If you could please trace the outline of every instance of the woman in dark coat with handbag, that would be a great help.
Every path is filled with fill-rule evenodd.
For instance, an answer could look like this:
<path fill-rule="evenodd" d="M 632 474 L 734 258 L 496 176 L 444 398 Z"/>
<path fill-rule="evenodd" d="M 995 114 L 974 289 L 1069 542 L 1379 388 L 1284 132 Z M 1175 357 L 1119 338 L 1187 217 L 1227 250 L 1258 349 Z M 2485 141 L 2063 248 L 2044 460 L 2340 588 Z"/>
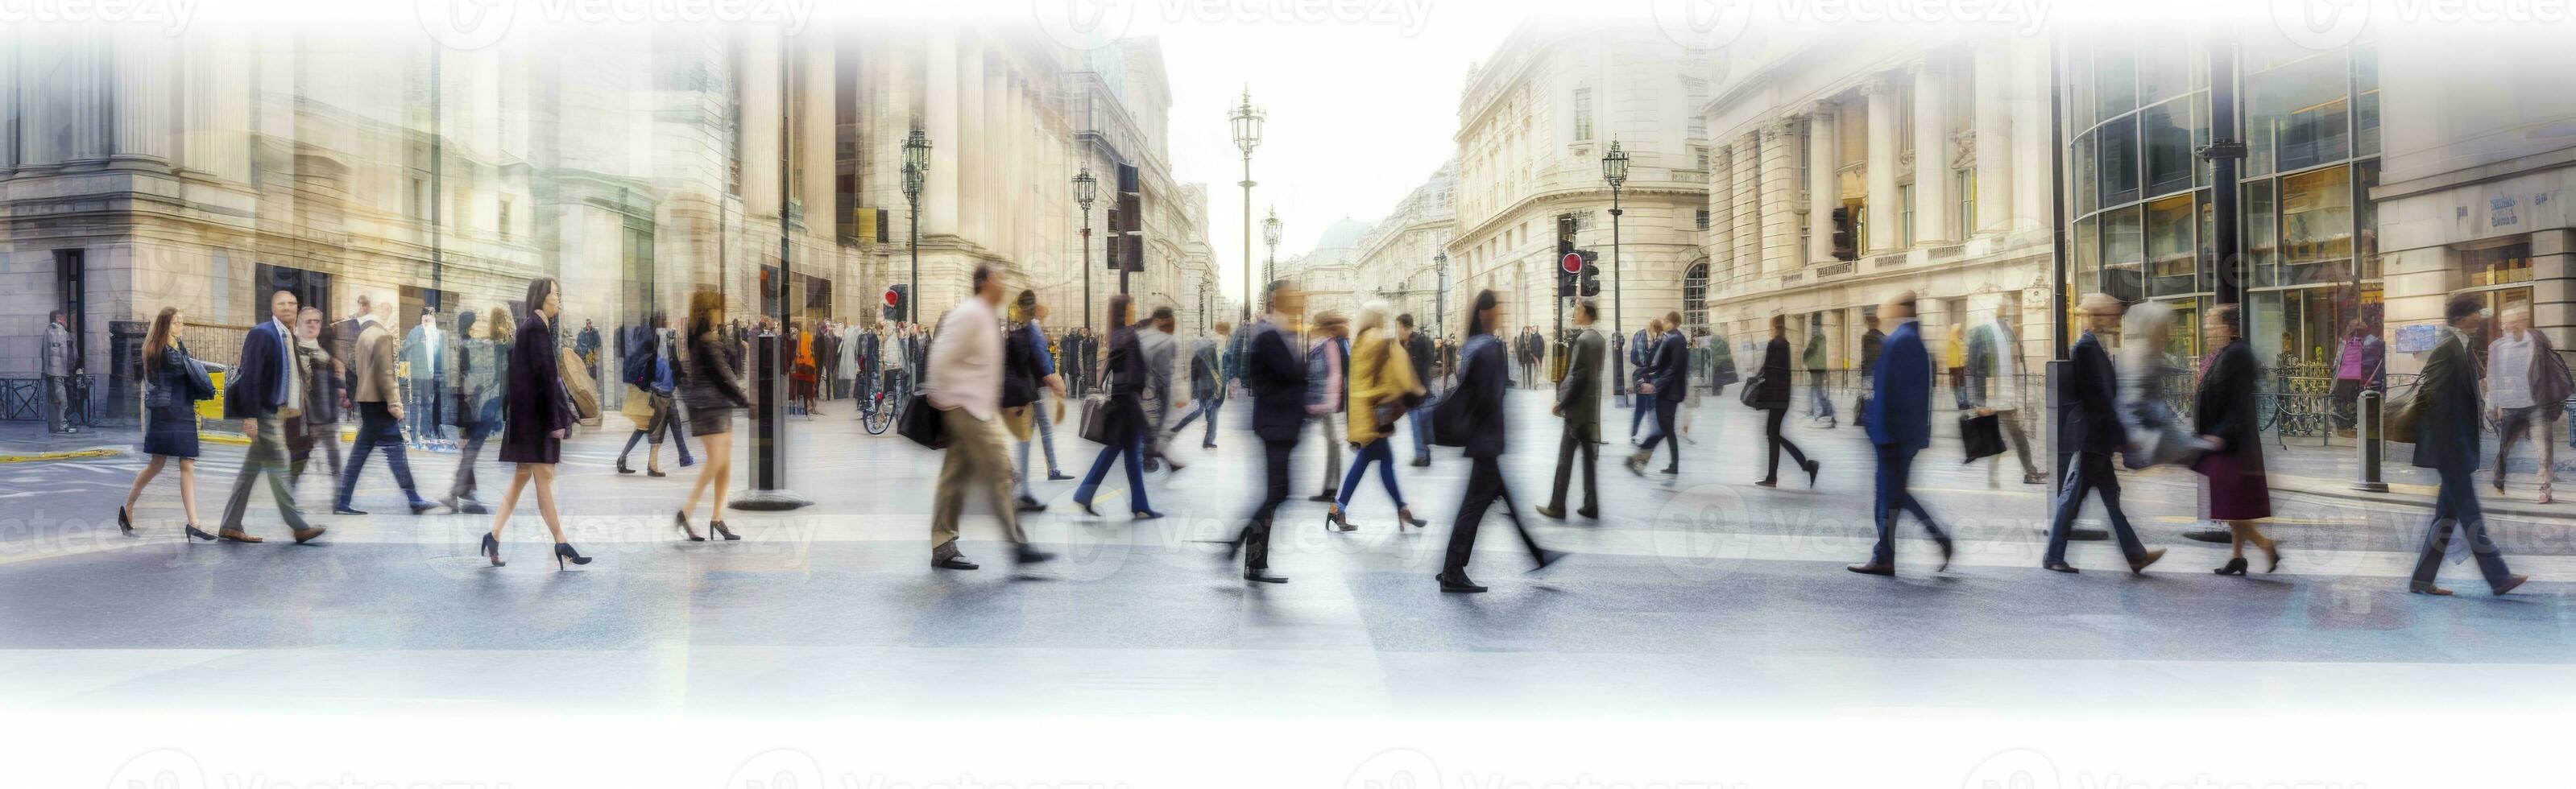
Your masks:
<path fill-rule="evenodd" d="M 1499 498 L 1538 570 L 1561 558 L 1564 553 L 1541 548 L 1521 521 L 1499 467 L 1506 431 L 1504 397 L 1509 384 L 1503 342 L 1491 334 L 1501 315 L 1498 298 L 1486 289 L 1475 296 L 1467 322 L 1469 337 L 1460 351 L 1456 387 L 1439 402 L 1432 423 L 1446 445 L 1461 446 L 1472 464 L 1447 547 L 1442 570 L 1436 577 L 1442 592 L 1476 593 L 1487 589 L 1475 584 L 1465 573 L 1479 526 L 1487 510 Z"/>
<path fill-rule="evenodd" d="M 176 307 L 163 307 L 148 332 L 144 352 L 144 369 L 147 375 L 146 426 L 142 449 L 152 457 L 147 466 L 138 474 L 117 514 L 120 532 L 133 533 L 131 511 L 143 490 L 172 458 L 178 461 L 181 500 L 187 535 L 211 541 L 216 537 L 197 528 L 194 465 L 200 453 L 194 379 L 198 369 L 177 336 L 185 327 L 185 317 Z"/>
<path fill-rule="evenodd" d="M 565 561 L 584 566 L 592 560 L 576 552 L 564 536 L 552 485 L 561 442 L 577 418 L 558 368 L 556 324 L 563 303 L 558 282 L 550 277 L 531 281 L 525 299 L 532 313 L 520 324 L 506 367 L 504 428 L 499 460 L 516 464 L 513 478 L 496 511 L 492 529 L 483 539 L 479 550 L 496 567 L 506 564 L 498 555 L 498 537 L 510 520 L 523 490 L 534 481 L 538 508 L 553 539 L 559 570 Z"/>
<path fill-rule="evenodd" d="M 689 519 L 704 492 L 714 491 L 709 524 L 714 535 L 726 540 L 740 540 L 722 521 L 733 456 L 729 432 L 736 412 L 750 405 L 750 398 L 738 377 L 739 364 L 733 351 L 736 346 L 717 329 L 722 325 L 723 296 L 714 290 L 700 290 L 692 295 L 684 328 L 688 334 L 678 394 L 688 418 L 688 433 L 701 439 L 706 461 L 675 521 L 690 541 L 706 540 L 692 529 Z"/>
<path fill-rule="evenodd" d="M 1776 487 L 1780 452 L 1784 447 L 1809 477 L 1810 487 L 1814 485 L 1821 463 L 1808 458 L 1798 446 L 1784 437 L 1782 431 L 1791 396 L 1790 348 L 1786 338 L 1786 315 L 1774 315 L 1771 321 L 1772 335 L 1766 347 L 1760 372 L 1746 391 L 1747 404 L 1765 411 L 1765 433 L 1769 461 L 1765 477 L 1755 484 L 1764 487 Z"/>
<path fill-rule="evenodd" d="M 2201 378 L 2193 411 L 2194 429 L 2211 448 L 2192 467 L 2204 477 L 2205 518 L 2226 523 L 2231 533 L 2231 560 L 2213 572 L 2225 575 L 2245 575 L 2248 566 L 2243 550 L 2249 542 L 2265 551 L 2268 573 L 2276 569 L 2282 559 L 2274 541 L 2263 534 L 2253 521 L 2272 516 L 2256 411 L 2256 390 L 2262 371 L 2254 354 L 2236 331 L 2238 305 L 2224 304 L 2211 308 L 2203 324 L 2204 336 L 2211 351 L 2201 360 Z"/>
<path fill-rule="evenodd" d="M 1134 520 L 1151 520 L 1163 515 L 1151 509 L 1144 483 L 1142 461 L 1147 424 L 1141 397 L 1147 384 L 1148 371 L 1130 315 L 1130 298 L 1124 294 L 1112 297 L 1108 306 L 1108 324 L 1113 327 L 1109 337 L 1106 369 L 1109 380 L 1108 398 L 1101 408 L 1099 429 L 1095 431 L 1086 423 L 1085 437 L 1105 444 L 1091 468 L 1074 491 L 1073 499 L 1088 515 L 1099 517 L 1092 505 L 1093 496 L 1113 461 L 1124 457 Z"/>

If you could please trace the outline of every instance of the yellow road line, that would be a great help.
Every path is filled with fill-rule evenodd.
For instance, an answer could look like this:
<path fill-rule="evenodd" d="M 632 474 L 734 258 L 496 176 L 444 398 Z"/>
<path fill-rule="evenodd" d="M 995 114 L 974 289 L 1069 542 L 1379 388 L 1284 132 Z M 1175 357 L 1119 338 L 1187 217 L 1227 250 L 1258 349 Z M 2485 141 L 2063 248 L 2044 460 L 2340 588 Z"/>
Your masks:
<path fill-rule="evenodd" d="M 29 455 L 12 455 L 0 456 L 0 463 L 32 462 L 117 456 L 123 454 L 123 450 L 101 448 L 95 449 L 41 453 Z"/>

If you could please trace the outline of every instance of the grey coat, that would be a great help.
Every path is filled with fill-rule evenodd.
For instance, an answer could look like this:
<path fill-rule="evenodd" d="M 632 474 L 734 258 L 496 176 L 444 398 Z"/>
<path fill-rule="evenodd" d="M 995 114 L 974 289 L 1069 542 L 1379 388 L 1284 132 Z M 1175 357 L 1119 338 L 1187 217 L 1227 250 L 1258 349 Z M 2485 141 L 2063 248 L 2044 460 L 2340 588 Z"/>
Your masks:
<path fill-rule="evenodd" d="M 1600 398 L 1606 342 L 1598 331 L 1587 328 L 1579 330 L 1574 340 L 1567 370 L 1558 384 L 1556 405 L 1560 407 L 1566 428 L 1587 439 L 1599 435 Z"/>
<path fill-rule="evenodd" d="M 41 373 L 48 376 L 69 376 L 75 366 L 72 362 L 73 351 L 71 333 L 60 324 L 48 322 L 41 350 Z"/>

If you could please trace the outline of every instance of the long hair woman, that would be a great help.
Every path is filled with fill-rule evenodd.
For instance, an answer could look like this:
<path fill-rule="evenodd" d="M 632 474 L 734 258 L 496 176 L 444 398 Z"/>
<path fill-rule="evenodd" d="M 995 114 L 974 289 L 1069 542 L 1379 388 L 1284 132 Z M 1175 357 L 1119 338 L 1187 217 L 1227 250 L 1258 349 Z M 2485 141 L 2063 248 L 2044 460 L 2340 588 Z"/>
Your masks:
<path fill-rule="evenodd" d="M 2275 541 L 2264 535 L 2254 521 L 2272 516 L 2256 411 L 2256 387 L 2262 374 L 2258 360 L 2237 331 L 2238 305 L 2221 304 L 2209 310 L 2202 326 L 2209 350 L 2200 365 L 2201 380 L 2193 415 L 2194 429 L 2209 448 L 2192 467 L 2203 476 L 2205 517 L 2227 524 L 2231 538 L 2231 559 L 2213 572 L 2224 575 L 2244 575 L 2249 567 L 2243 552 L 2248 542 L 2262 549 L 2267 559 L 2267 572 L 2275 571 L 2282 560 Z"/>
<path fill-rule="evenodd" d="M 1073 499 L 1088 515 L 1099 517 L 1092 505 L 1093 497 L 1113 461 L 1124 458 L 1134 520 L 1150 520 L 1163 516 L 1151 508 L 1144 482 L 1142 461 L 1147 423 L 1141 400 L 1149 374 L 1131 316 L 1131 299 L 1125 294 L 1113 296 L 1108 304 L 1107 325 L 1111 326 L 1106 363 L 1109 385 L 1103 433 L 1104 447 L 1074 492 Z"/>
<path fill-rule="evenodd" d="M 1467 322 L 1468 338 L 1460 351 L 1456 388 L 1445 396 L 1441 412 L 1434 417 L 1434 428 L 1447 435 L 1464 436 L 1464 454 L 1471 459 L 1471 469 L 1448 544 L 1442 571 L 1436 577 L 1443 592 L 1475 593 L 1487 589 L 1473 583 L 1465 573 L 1479 525 L 1486 511 L 1499 498 L 1537 569 L 1546 567 L 1563 554 L 1539 547 L 1518 515 L 1498 466 L 1506 432 L 1504 397 L 1508 384 L 1508 360 L 1502 341 L 1491 335 L 1502 311 L 1492 290 L 1482 290 L 1474 297 Z"/>
<path fill-rule="evenodd" d="M 577 416 L 558 369 L 556 324 L 563 303 L 558 282 L 550 277 L 531 281 L 525 296 L 532 313 L 521 323 L 507 363 L 504 428 L 499 460 L 516 464 L 513 478 L 496 511 L 491 531 L 484 536 L 479 550 L 496 567 L 506 564 L 499 555 L 499 535 L 510 520 L 523 491 L 533 480 L 538 508 L 555 544 L 553 551 L 560 569 L 565 562 L 584 566 L 592 560 L 576 552 L 564 536 L 553 492 L 554 467 L 560 460 L 561 443 Z"/>
<path fill-rule="evenodd" d="M 690 541 L 705 541 L 692 527 L 689 518 L 703 495 L 712 490 L 713 500 L 710 510 L 710 529 L 724 540 L 740 540 L 722 521 L 733 456 L 729 431 L 736 411 L 749 406 L 750 398 L 740 382 L 735 345 L 718 330 L 723 323 L 723 296 L 716 291 L 703 289 L 691 294 L 685 326 L 687 332 L 685 366 L 687 373 L 681 387 L 691 434 L 700 437 L 707 459 L 675 521 Z"/>
<path fill-rule="evenodd" d="M 152 458 L 132 483 L 128 496 L 117 512 L 120 532 L 133 533 L 131 511 L 143 491 L 172 458 L 178 460 L 180 491 L 186 536 L 213 541 L 216 537 L 197 528 L 194 465 L 200 452 L 195 401 L 191 394 L 188 350 L 176 337 L 186 326 L 185 315 L 175 307 L 163 307 L 156 316 L 147 334 L 144 352 L 144 368 L 149 386 L 146 402 L 146 427 L 142 449 Z"/>
<path fill-rule="evenodd" d="M 1755 407 L 1765 411 L 1765 433 L 1769 460 L 1765 477 L 1755 484 L 1764 487 L 1776 487 L 1780 452 L 1784 447 L 1809 477 L 1810 488 L 1814 485 L 1821 463 L 1808 458 L 1798 446 L 1783 436 L 1782 429 L 1790 405 L 1791 381 L 1789 344 L 1785 337 L 1787 321 L 1785 315 L 1774 315 L 1771 320 L 1772 335 L 1766 347 L 1761 369 L 1756 379 Z"/>
<path fill-rule="evenodd" d="M 1389 437 L 1393 422 L 1427 393 L 1415 374 L 1409 355 L 1390 329 L 1391 306 L 1383 300 L 1372 300 L 1360 308 L 1351 353 L 1349 409 L 1345 432 L 1354 449 L 1353 460 L 1327 516 L 1326 530 L 1350 531 L 1357 528 L 1347 521 L 1346 506 L 1371 465 L 1376 464 L 1382 485 L 1396 506 L 1400 523 L 1420 528 L 1428 524 L 1412 514 L 1396 481 Z"/>

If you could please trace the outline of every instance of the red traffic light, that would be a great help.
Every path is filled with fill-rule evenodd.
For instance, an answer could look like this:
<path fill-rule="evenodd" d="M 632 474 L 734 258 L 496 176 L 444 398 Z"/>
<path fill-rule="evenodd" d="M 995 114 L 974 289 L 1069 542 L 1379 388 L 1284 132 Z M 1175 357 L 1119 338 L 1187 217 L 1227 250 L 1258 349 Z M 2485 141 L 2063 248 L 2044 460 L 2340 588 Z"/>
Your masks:
<path fill-rule="evenodd" d="M 1580 273 L 1583 263 L 1583 257 L 1578 253 L 1569 252 L 1561 258 L 1560 265 L 1563 272 L 1570 275 Z"/>
<path fill-rule="evenodd" d="M 898 306 L 900 299 L 899 292 L 894 288 L 890 287 L 883 292 L 883 300 L 886 306 L 891 307 Z"/>

